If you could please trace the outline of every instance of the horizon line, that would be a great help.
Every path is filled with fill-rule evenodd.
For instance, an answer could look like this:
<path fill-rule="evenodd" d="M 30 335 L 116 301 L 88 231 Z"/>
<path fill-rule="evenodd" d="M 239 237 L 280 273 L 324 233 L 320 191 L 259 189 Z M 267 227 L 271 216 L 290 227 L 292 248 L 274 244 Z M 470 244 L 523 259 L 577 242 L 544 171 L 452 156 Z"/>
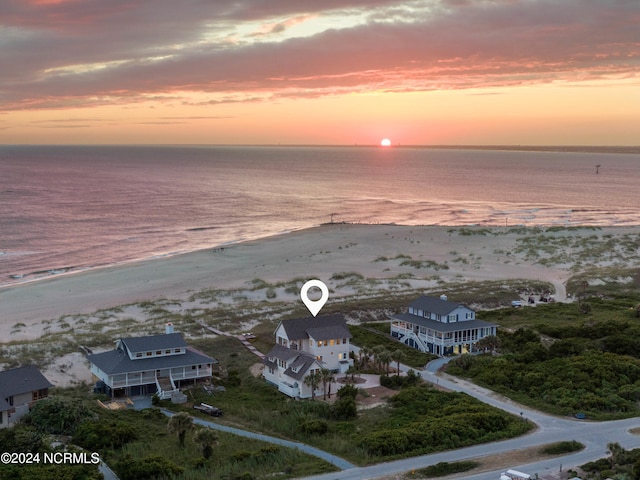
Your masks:
<path fill-rule="evenodd" d="M 76 144 L 16 143 L 14 144 L 0 144 L 0 147 L 236 147 L 285 148 L 303 148 L 307 147 L 318 148 L 374 148 L 383 150 L 404 149 L 445 149 L 488 150 L 531 151 L 549 151 L 575 153 L 640 153 L 640 145 L 591 145 L 569 144 L 532 145 L 522 144 L 393 144 L 389 146 L 382 146 L 378 144 L 335 144 L 255 143 L 213 143 L 209 144 L 191 143 L 116 143 Z"/>

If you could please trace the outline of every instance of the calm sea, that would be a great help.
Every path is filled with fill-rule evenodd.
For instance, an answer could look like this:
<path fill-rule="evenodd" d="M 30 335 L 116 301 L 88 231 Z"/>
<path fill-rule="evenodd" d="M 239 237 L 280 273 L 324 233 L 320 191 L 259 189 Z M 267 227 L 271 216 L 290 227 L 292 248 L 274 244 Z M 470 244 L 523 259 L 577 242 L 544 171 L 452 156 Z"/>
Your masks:
<path fill-rule="evenodd" d="M 104 147 L 0 146 L 0 284 L 14 283 L 63 272 L 194 250 L 299 229 L 331 221 L 353 222 L 440 225 L 640 225 L 640 154 L 531 152 L 441 149 L 318 147 Z"/>

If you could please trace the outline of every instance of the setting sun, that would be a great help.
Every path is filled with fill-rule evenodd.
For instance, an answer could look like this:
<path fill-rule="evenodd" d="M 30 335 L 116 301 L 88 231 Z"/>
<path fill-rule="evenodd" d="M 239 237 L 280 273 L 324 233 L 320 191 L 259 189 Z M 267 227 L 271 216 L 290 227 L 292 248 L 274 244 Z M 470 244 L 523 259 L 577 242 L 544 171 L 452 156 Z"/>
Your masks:
<path fill-rule="evenodd" d="M 380 145 L 384 147 L 388 147 L 391 146 L 391 142 L 390 139 L 386 138 L 385 138 L 381 140 Z"/>

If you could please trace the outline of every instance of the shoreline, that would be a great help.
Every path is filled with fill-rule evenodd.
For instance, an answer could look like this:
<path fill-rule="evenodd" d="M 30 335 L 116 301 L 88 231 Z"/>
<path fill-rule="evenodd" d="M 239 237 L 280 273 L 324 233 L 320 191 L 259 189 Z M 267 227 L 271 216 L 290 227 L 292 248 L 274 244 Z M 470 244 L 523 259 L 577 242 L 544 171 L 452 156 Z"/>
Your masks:
<path fill-rule="evenodd" d="M 439 271 L 438 275 L 450 277 L 462 274 L 467 279 L 517 278 L 519 272 L 523 278 L 530 278 L 532 268 L 535 276 L 542 276 L 554 269 L 521 259 L 520 265 L 505 260 L 498 265 L 485 259 L 483 268 L 468 263 L 492 243 L 486 232 L 494 232 L 512 245 L 519 237 L 540 233 L 541 227 L 495 227 L 475 226 L 459 227 L 335 223 L 321 225 L 266 237 L 213 247 L 190 252 L 59 274 L 22 283 L 0 286 L 0 300 L 3 306 L 3 324 L 55 318 L 61 315 L 87 312 L 142 301 L 175 296 L 208 288 L 232 289 L 241 287 L 252 279 L 259 278 L 269 281 L 286 281 L 299 276 L 326 278 L 339 271 L 355 271 L 374 278 L 388 277 L 407 271 L 395 265 L 386 272 L 374 264 L 377 256 L 408 255 L 417 258 L 433 257 L 434 262 L 449 262 L 447 271 Z M 582 226 L 554 227 L 550 230 L 553 235 L 573 236 L 582 231 L 604 235 L 640 234 L 640 226 L 598 227 Z M 472 257 L 453 259 L 456 246 L 465 249 L 458 254 Z M 452 239 L 451 232 L 471 232 Z M 564 271 L 564 278 L 569 267 L 561 265 L 556 270 Z"/>
<path fill-rule="evenodd" d="M 244 238 L 226 241 L 209 246 L 192 250 L 176 251 L 157 254 L 147 257 L 126 260 L 110 263 L 82 266 L 66 266 L 55 268 L 39 270 L 23 274 L 6 274 L 7 277 L 12 278 L 17 281 L 12 282 L 0 283 L 0 294 L 2 289 L 29 285 L 38 282 L 51 280 L 69 275 L 76 275 L 100 270 L 110 268 L 117 268 L 143 262 L 150 262 L 205 251 L 223 249 L 227 247 L 247 242 L 258 241 L 281 235 L 285 235 L 299 231 L 315 228 L 324 224 L 320 224 L 312 226 L 285 230 L 264 236 L 251 239 Z"/>
<path fill-rule="evenodd" d="M 586 229 L 640 229 L 640 224 L 636 225 L 632 224 L 604 225 L 597 224 L 591 225 L 556 224 L 540 225 L 527 225 L 523 224 L 503 225 L 476 224 L 468 225 L 417 224 L 391 223 L 365 223 L 345 221 L 346 222 L 328 222 L 316 224 L 311 226 L 284 230 L 276 233 L 250 239 L 239 239 L 226 241 L 202 248 L 158 254 L 147 257 L 103 264 L 83 266 L 66 266 L 55 268 L 39 270 L 23 274 L 5 274 L 16 281 L 0 282 L 0 293 L 5 289 L 29 285 L 71 275 L 78 275 L 108 269 L 118 268 L 143 263 L 194 254 L 206 251 L 214 251 L 250 242 L 257 242 L 298 232 L 311 231 L 321 227 L 339 225 L 345 225 L 379 227 L 388 226 L 414 228 L 432 228 L 455 229 L 463 228 L 492 229 L 523 229 L 532 231 L 536 230 L 559 229 L 573 230 Z"/>

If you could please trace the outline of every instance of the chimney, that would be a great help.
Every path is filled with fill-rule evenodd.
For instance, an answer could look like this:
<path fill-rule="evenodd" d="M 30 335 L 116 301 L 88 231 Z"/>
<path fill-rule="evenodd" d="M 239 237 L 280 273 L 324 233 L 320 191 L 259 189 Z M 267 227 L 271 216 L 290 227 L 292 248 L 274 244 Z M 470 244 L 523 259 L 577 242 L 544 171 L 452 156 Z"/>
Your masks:
<path fill-rule="evenodd" d="M 168 334 L 173 334 L 174 332 L 174 327 L 172 323 L 171 322 L 167 322 L 165 328 L 165 333 Z"/>
<path fill-rule="evenodd" d="M 440 300 L 447 301 L 447 296 L 444 294 L 443 293 L 440 297 Z"/>

